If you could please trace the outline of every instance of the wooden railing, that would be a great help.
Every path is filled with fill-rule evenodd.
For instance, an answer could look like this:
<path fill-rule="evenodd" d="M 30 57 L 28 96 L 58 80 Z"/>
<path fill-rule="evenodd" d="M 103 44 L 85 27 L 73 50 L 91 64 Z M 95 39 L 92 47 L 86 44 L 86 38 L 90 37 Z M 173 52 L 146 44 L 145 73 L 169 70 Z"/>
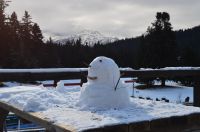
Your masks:
<path fill-rule="evenodd" d="M 43 69 L 0 69 L 0 81 L 21 81 L 29 80 L 27 81 L 42 80 L 51 80 L 58 79 L 56 80 L 67 79 L 79 79 L 84 76 L 87 76 L 87 68 L 45 68 Z M 171 77 L 199 77 L 200 75 L 200 69 L 177 70 L 164 70 L 160 69 L 154 70 L 134 70 L 121 68 L 120 70 L 122 74 L 122 77 L 162 77 L 166 78 Z"/>
<path fill-rule="evenodd" d="M 76 79 L 82 79 L 86 78 L 87 74 L 87 68 L 61 68 L 57 69 L 0 69 L 0 82 L 7 81 L 30 81 L 49 80 L 55 80 Z M 193 92 L 194 96 L 194 106 L 196 106 L 200 107 L 200 69 L 182 70 L 138 70 L 120 69 L 122 77 L 135 77 L 150 78 L 163 78 L 184 77 L 190 77 L 190 79 L 193 79 L 194 83 L 194 88 Z M 3 129 L 3 123 L 8 112 L 11 108 L 10 109 L 11 106 L 8 107 L 7 105 L 2 103 L 0 107 L 0 131 L 4 130 Z M 47 128 L 49 127 L 47 123 L 44 121 L 40 124 L 42 124 Z M 38 121 L 38 118 L 32 118 L 34 119 L 30 121 Z M 14 110 L 11 112 L 15 112 L 19 114 L 21 113 L 19 112 Z M 25 116 L 24 117 L 25 119 L 29 118 Z"/>
<path fill-rule="evenodd" d="M 0 69 L 0 82 L 5 81 L 30 81 L 55 80 L 74 79 L 79 79 L 86 80 L 87 72 L 87 68 L 47 68 L 45 69 Z M 164 78 L 183 77 L 190 77 L 195 82 L 194 87 L 193 93 L 194 95 L 194 106 L 199 106 L 200 108 L 200 69 L 177 70 L 164 70 L 160 69 L 156 70 L 134 70 L 120 68 L 121 73 L 122 77 L 129 77 L 156 78 Z"/>
<path fill-rule="evenodd" d="M 87 68 L 58 68 L 53 69 L 49 68 L 51 69 L 0 69 L 0 81 L 27 81 L 46 80 L 55 80 L 74 79 L 80 79 L 84 80 L 86 78 L 87 74 Z M 190 77 L 195 83 L 193 92 L 194 96 L 194 106 L 200 106 L 200 69 L 177 70 L 137 70 L 123 69 L 124 68 L 120 69 L 122 77 L 140 77 L 147 78 L 151 77 L 152 78 L 162 78 L 181 77 Z"/>

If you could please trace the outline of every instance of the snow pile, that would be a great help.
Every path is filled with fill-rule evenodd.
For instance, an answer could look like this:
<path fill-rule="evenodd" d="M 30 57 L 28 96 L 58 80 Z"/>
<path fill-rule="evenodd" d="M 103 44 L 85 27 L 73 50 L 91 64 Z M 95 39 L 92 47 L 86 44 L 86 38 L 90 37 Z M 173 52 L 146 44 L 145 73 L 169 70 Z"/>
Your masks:
<path fill-rule="evenodd" d="M 66 90 L 64 86 L 64 82 L 63 81 L 59 81 L 57 84 L 56 89 L 58 92 L 62 93 L 66 92 Z"/>
<path fill-rule="evenodd" d="M 117 109 L 99 110 L 83 110 L 70 108 L 62 107 L 55 108 L 42 112 L 42 113 L 52 121 L 53 121 L 57 124 L 66 124 L 73 125 L 78 131 L 87 130 L 87 129 L 101 127 L 111 125 L 121 124 L 125 124 L 147 120 L 147 121 L 156 119 L 169 117 L 174 116 L 178 116 L 187 115 L 193 113 L 200 113 L 200 108 L 188 106 L 184 106 L 179 104 L 175 104 L 160 102 L 152 101 L 137 99 L 131 99 L 131 105 L 128 107 L 121 109 Z M 58 112 L 60 116 L 58 116 Z"/>
<path fill-rule="evenodd" d="M 127 107 L 129 104 L 129 97 L 127 89 L 122 83 L 120 79 L 120 73 L 119 69 L 117 65 L 112 59 L 105 57 L 97 57 L 90 63 L 88 71 L 88 83 L 84 84 L 81 90 L 80 101 L 79 99 L 79 104 L 82 108 L 97 109 L 101 109 L 120 108 Z"/>
<path fill-rule="evenodd" d="M 67 105 L 68 107 L 71 106 L 75 106 L 74 102 L 72 101 L 71 103 L 70 99 L 71 101 L 70 97 L 66 96 L 65 95 L 66 91 L 61 92 L 56 90 L 57 89 L 49 89 L 45 88 L 42 86 L 33 87 L 27 86 L 17 86 L 19 87 L 8 88 L 10 89 L 3 88 L 5 89 L 0 89 L 0 99 L 7 102 L 12 105 L 24 111 L 33 112 L 40 111 L 44 111 L 48 109 L 53 107 L 57 107 L 59 105 Z M 80 88 L 74 88 L 74 91 L 80 91 Z M 67 94 L 70 96 L 71 96 L 71 94 Z"/>
<path fill-rule="evenodd" d="M 75 87 L 72 89 L 67 90 L 67 86 L 65 92 L 59 92 L 55 89 L 47 89 L 41 86 L 36 87 L 32 87 L 28 86 L 24 87 L 20 87 L 15 87 L 7 89 L 0 89 L 0 101 L 4 101 L 22 110 L 30 112 L 37 112 L 41 114 L 46 120 L 53 122 L 56 124 L 71 125 L 75 127 L 79 131 L 85 130 L 91 128 L 103 127 L 107 125 L 126 124 L 128 123 L 154 119 L 175 116 L 187 115 L 193 113 L 200 113 L 200 108 L 194 107 L 186 106 L 179 104 L 167 103 L 159 101 L 155 101 L 132 98 L 130 100 L 130 106 L 118 109 L 113 108 L 101 110 L 95 109 L 90 110 L 84 109 L 77 105 L 79 101 L 80 91 L 80 87 Z"/>

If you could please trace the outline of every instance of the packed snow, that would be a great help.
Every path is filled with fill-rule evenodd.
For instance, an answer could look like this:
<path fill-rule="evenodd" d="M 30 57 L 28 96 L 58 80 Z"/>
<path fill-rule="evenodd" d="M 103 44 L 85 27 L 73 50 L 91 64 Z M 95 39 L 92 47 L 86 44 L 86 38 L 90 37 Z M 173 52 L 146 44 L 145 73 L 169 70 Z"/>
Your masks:
<path fill-rule="evenodd" d="M 84 108 L 92 108 L 97 110 L 101 109 L 122 108 L 123 108 L 129 105 L 129 100 L 127 88 L 123 85 L 120 79 L 120 73 L 119 69 L 117 65 L 112 59 L 105 57 L 97 57 L 90 63 L 88 71 L 88 82 L 84 84 L 81 90 L 80 100 L 79 101 L 79 105 Z"/>
<path fill-rule="evenodd" d="M 63 124 L 75 126 L 78 131 L 85 130 L 91 128 L 101 127 L 107 125 L 120 124 L 134 122 L 146 120 L 150 120 L 167 117 L 174 116 L 186 115 L 192 113 L 200 112 L 200 108 L 188 106 L 186 106 L 179 104 L 171 103 L 167 103 L 160 101 L 156 101 L 146 100 L 135 98 L 130 98 L 130 105 L 127 107 L 115 109 L 115 108 L 101 110 L 91 109 L 83 109 L 78 105 L 80 94 L 80 87 L 75 87 L 72 89 L 67 90 L 67 87 L 65 92 L 56 90 L 56 89 L 45 88 L 41 86 L 34 87 L 22 86 L 18 86 L 11 89 L 0 89 L 0 101 L 4 101 L 24 111 L 33 112 L 40 112 L 47 120 L 55 122 L 57 124 Z"/>

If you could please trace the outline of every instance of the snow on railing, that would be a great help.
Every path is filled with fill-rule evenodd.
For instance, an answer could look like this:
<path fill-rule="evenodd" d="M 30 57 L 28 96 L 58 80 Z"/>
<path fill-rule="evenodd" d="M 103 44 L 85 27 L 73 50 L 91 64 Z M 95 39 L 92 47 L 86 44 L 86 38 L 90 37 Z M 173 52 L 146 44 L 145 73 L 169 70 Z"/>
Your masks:
<path fill-rule="evenodd" d="M 200 67 L 166 67 L 164 68 L 157 69 L 149 68 L 140 68 L 140 70 L 200 70 Z"/>
<path fill-rule="evenodd" d="M 33 73 L 48 73 L 65 72 L 84 72 L 88 70 L 88 68 L 38 68 L 36 69 L 0 69 L 0 73 L 24 73 L 28 72 Z M 166 67 L 164 68 L 157 69 L 147 68 L 140 68 L 139 71 L 144 71 L 155 70 L 153 71 L 160 70 L 200 70 L 200 67 Z M 138 71 L 138 70 L 133 69 L 128 67 L 129 68 L 119 68 L 121 72 L 122 71 Z"/>
<path fill-rule="evenodd" d="M 0 69 L 0 81 L 29 81 L 48 80 L 54 80 L 73 79 L 81 79 L 86 77 L 87 75 L 87 68 L 42 68 L 40 69 Z M 135 70 L 131 68 L 120 68 L 121 74 L 122 72 L 122 77 L 161 77 L 165 78 L 170 77 L 177 77 L 175 76 L 182 77 L 190 76 L 195 77 L 200 76 L 200 68 L 198 67 L 165 67 L 167 68 L 157 69 L 142 68 L 139 70 Z"/>

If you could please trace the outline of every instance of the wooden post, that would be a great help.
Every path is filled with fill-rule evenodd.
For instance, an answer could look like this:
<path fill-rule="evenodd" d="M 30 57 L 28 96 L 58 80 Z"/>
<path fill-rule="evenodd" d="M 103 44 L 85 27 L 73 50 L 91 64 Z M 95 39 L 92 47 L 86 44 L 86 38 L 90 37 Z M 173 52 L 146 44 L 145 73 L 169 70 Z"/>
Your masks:
<path fill-rule="evenodd" d="M 83 83 L 86 83 L 87 82 L 87 78 L 82 72 L 80 85 L 82 88 Z"/>
<path fill-rule="evenodd" d="M 54 80 L 53 85 L 55 87 L 57 87 L 57 83 L 60 82 L 58 80 Z"/>
<path fill-rule="evenodd" d="M 164 87 L 165 85 L 165 79 L 163 77 L 161 80 L 161 86 Z"/>
<path fill-rule="evenodd" d="M 193 96 L 194 106 L 199 107 L 200 107 L 200 78 L 198 81 L 198 76 L 195 80 L 195 82 L 193 92 Z"/>
<path fill-rule="evenodd" d="M 4 124 L 6 123 L 4 123 L 7 116 L 9 112 L 3 109 L 0 109 L 0 132 L 3 132 L 4 128 Z"/>

